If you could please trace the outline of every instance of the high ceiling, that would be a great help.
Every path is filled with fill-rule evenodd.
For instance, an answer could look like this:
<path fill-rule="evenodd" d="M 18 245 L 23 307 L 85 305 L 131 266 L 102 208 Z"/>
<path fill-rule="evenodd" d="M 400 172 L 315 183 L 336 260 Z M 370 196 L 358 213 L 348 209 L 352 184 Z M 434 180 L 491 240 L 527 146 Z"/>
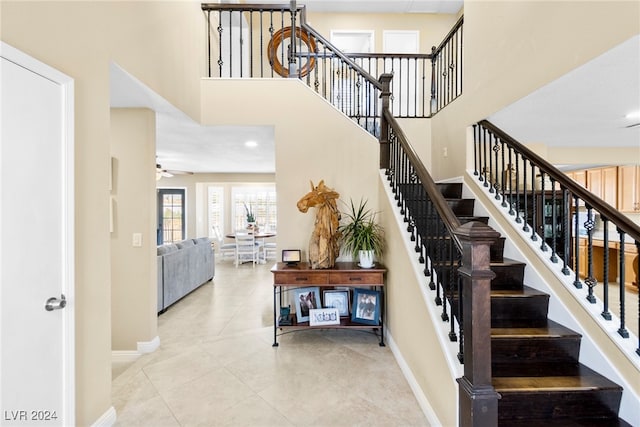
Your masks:
<path fill-rule="evenodd" d="M 640 147 L 640 126 L 634 126 L 640 119 L 628 119 L 624 116 L 632 111 L 640 111 L 640 36 L 637 36 L 491 116 L 489 120 L 521 142 L 540 142 L 552 146 L 567 146 Z M 116 107 L 146 107 L 157 111 L 157 158 L 163 168 L 201 173 L 275 173 L 275 148 L 273 127 L 264 126 L 202 126 L 196 123 L 115 64 L 111 65 L 111 106 Z M 463 3 L 458 0 L 422 1 L 398 0 L 391 1 L 369 0 L 331 1 L 323 0 L 298 1 L 312 11 L 369 12 L 417 12 L 456 13 Z M 254 141 L 254 147 L 245 146 L 248 141 Z M 267 0 L 260 3 L 284 3 Z M 630 159 L 637 163 L 640 159 Z"/>

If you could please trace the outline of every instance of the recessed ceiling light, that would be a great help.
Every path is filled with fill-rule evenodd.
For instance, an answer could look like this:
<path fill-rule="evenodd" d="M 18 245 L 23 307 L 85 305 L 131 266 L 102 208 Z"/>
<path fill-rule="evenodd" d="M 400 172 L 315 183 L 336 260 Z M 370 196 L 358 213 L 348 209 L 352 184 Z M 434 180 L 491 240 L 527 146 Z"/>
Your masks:
<path fill-rule="evenodd" d="M 254 148 L 252 147 L 257 147 L 257 145 L 258 145 L 256 141 L 247 141 L 246 143 L 245 141 L 245 146 L 247 147 Z"/>
<path fill-rule="evenodd" d="M 636 111 L 633 111 L 629 113 L 625 116 L 628 119 L 640 119 L 640 110 Z"/>

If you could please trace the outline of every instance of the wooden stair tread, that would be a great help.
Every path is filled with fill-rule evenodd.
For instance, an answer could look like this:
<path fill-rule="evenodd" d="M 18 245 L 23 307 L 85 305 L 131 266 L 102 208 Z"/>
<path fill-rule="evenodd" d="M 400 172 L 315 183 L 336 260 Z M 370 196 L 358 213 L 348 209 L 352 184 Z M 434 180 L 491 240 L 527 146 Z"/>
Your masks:
<path fill-rule="evenodd" d="M 501 297 L 506 298 L 511 297 L 516 298 L 526 296 L 549 296 L 546 293 L 527 286 L 523 286 L 522 289 L 501 289 L 491 290 L 491 297 Z"/>
<path fill-rule="evenodd" d="M 616 390 L 621 390 L 620 386 L 603 376 L 581 364 L 577 364 L 574 370 L 575 376 L 568 372 L 568 375 L 549 376 L 533 377 L 529 376 L 525 377 L 493 377 L 492 382 L 497 392 L 502 393 L 510 392 L 521 393 L 562 392 L 601 390 L 607 389 Z"/>
<path fill-rule="evenodd" d="M 491 335 L 492 339 L 509 338 L 529 338 L 533 339 L 538 338 L 561 337 L 566 337 L 570 336 L 579 339 L 581 335 L 566 327 L 550 320 L 547 320 L 547 324 L 533 327 L 527 326 L 503 327 L 495 327 L 491 329 Z"/>

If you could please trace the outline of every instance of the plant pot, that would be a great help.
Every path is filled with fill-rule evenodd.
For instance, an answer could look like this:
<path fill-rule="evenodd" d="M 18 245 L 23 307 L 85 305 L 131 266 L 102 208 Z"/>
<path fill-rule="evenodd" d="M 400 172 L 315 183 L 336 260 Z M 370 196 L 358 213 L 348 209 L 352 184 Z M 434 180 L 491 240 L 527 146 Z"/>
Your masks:
<path fill-rule="evenodd" d="M 362 268 L 372 268 L 374 265 L 374 251 L 372 250 L 360 250 L 359 253 L 359 261 L 358 266 Z"/>

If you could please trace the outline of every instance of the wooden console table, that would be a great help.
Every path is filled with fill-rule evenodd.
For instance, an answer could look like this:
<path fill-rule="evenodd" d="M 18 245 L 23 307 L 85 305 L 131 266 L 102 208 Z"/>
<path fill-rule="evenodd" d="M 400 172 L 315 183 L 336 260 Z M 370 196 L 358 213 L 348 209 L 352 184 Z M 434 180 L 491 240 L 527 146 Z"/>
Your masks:
<path fill-rule="evenodd" d="M 380 338 L 379 345 L 384 346 L 384 333 L 383 329 L 384 317 L 384 276 L 386 269 L 381 265 L 376 263 L 373 268 L 365 269 L 358 267 L 356 263 L 350 262 L 339 262 L 331 269 L 312 269 L 308 263 L 302 262 L 294 265 L 278 262 L 271 270 L 274 276 L 273 306 L 274 326 L 274 347 L 278 347 L 277 334 L 278 329 L 292 331 L 305 329 L 346 328 L 365 330 L 373 330 Z M 335 288 L 374 288 L 380 291 L 381 298 L 380 317 L 378 325 L 370 325 L 352 322 L 350 317 L 342 317 L 338 325 L 325 325 L 317 327 L 311 327 L 308 322 L 297 324 L 295 315 L 291 315 L 291 325 L 279 325 L 278 316 L 282 305 L 283 293 L 292 289 L 309 286 L 317 287 L 323 290 Z"/>

